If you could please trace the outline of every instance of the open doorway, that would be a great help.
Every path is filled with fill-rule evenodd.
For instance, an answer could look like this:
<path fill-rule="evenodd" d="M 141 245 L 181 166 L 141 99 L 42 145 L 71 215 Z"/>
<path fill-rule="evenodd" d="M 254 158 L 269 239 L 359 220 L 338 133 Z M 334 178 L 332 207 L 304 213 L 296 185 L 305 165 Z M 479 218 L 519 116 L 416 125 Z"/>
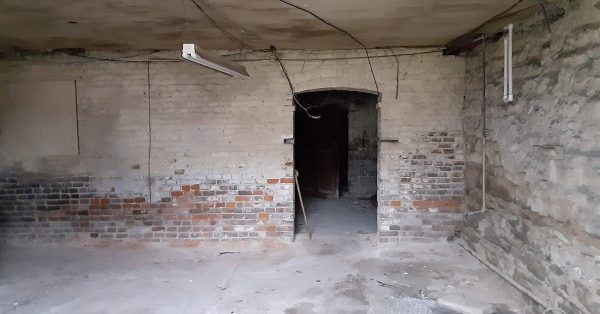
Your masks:
<path fill-rule="evenodd" d="M 341 90 L 319 90 L 296 94 L 295 100 L 294 133 L 295 144 L 294 149 L 295 167 L 299 174 L 299 183 L 312 231 L 316 233 L 376 233 L 377 225 L 376 203 L 377 183 L 377 151 L 378 147 L 377 132 L 378 113 L 376 106 L 379 95 L 365 92 Z M 298 212 L 296 222 L 298 232 L 305 231 L 302 213 Z M 297 204 L 296 209 L 300 212 L 301 206 Z"/>

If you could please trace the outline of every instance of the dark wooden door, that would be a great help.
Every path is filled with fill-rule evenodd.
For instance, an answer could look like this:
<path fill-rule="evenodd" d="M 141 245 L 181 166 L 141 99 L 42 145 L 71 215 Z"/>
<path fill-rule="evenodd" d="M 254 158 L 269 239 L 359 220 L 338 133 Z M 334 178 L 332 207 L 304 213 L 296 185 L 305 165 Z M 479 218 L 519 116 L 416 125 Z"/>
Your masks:
<path fill-rule="evenodd" d="M 330 198 L 339 198 L 340 174 L 340 110 L 338 106 L 325 106 L 314 112 L 322 117 L 319 119 L 313 119 L 307 116 L 305 112 L 299 107 L 295 114 L 295 159 L 296 167 L 299 172 L 299 178 L 300 186 L 304 194 L 308 196 L 312 196 Z"/>

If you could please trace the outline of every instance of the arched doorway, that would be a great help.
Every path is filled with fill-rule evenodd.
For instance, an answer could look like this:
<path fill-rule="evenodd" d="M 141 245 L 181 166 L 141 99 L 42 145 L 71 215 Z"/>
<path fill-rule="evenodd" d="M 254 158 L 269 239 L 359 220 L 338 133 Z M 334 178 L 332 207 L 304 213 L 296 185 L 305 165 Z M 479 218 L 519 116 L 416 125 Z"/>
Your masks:
<path fill-rule="evenodd" d="M 376 92 L 353 90 L 331 89 L 320 89 L 297 93 L 294 98 L 295 111 L 294 120 L 294 152 L 295 166 L 299 173 L 300 187 L 305 200 L 309 220 L 315 232 L 341 232 L 376 233 L 377 229 L 376 199 L 377 189 L 377 156 L 378 146 L 377 133 L 378 113 L 376 105 L 380 97 Z M 297 219 L 297 230 L 301 232 L 303 228 L 301 219 Z"/>

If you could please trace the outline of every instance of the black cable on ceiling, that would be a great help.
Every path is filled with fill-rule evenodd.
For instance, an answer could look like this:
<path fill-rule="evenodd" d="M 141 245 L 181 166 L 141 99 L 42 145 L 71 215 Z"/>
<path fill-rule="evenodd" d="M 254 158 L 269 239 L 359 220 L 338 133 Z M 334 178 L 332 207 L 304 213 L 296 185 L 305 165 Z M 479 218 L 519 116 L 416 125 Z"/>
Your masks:
<path fill-rule="evenodd" d="M 68 55 L 81 58 L 90 59 L 90 61 L 82 61 L 60 62 L 50 61 L 46 60 L 42 61 L 36 60 L 26 59 L 27 61 L 40 63 L 61 64 L 67 65 L 74 64 L 81 64 L 106 61 L 104 62 L 144 63 L 148 61 L 157 62 L 181 62 L 181 59 L 159 59 L 137 60 L 123 60 L 130 58 L 153 54 L 160 51 L 157 50 L 149 52 L 112 58 L 102 57 L 97 57 L 86 55 L 68 53 L 64 51 L 60 51 Z M 352 57 L 339 57 L 317 58 L 306 58 L 302 59 L 298 58 L 279 58 L 283 61 L 326 61 L 341 60 L 364 59 L 368 57 L 362 56 L 354 56 Z M 427 54 L 442 53 L 443 49 L 434 50 L 417 52 L 380 55 L 369 56 L 371 58 L 384 58 L 404 56 L 409 56 Z M 250 58 L 246 59 L 230 59 L 233 61 L 241 61 L 245 62 L 260 61 L 276 61 L 276 58 Z M 222 55 L 224 57 L 248 53 L 265 52 L 269 52 L 272 50 L 266 49 L 257 49 L 245 52 L 226 54 Z"/>
<path fill-rule="evenodd" d="M 497 14 L 492 17 L 482 24 L 483 25 L 487 24 L 488 23 L 504 16 L 504 15 L 512 10 L 524 1 L 525 0 L 518 0 L 508 8 Z"/>
<path fill-rule="evenodd" d="M 123 60 L 125 59 L 154 54 L 160 51 L 154 50 L 147 52 L 132 55 L 128 55 L 119 57 L 112 58 L 100 57 L 96 57 L 87 55 L 83 55 L 70 52 L 66 50 L 56 50 L 71 56 L 87 59 L 94 60 L 92 61 L 83 61 L 65 62 L 65 64 L 87 63 L 94 62 L 102 61 L 125 62 L 147 62 L 144 60 Z"/>
<path fill-rule="evenodd" d="M 338 27 L 322 18 L 318 16 L 314 13 L 308 10 L 284 0 L 278 0 L 281 2 L 300 10 L 306 12 L 327 25 L 345 34 L 360 45 L 364 49 L 369 64 L 370 70 L 372 75 L 376 90 L 379 94 L 378 84 L 374 73 L 373 68 L 367 47 L 359 40 L 350 33 L 342 28 Z"/>
<path fill-rule="evenodd" d="M 552 33 L 552 32 L 549 19 L 547 10 L 545 5 L 542 0 L 537 0 L 537 1 L 541 7 L 544 16 L 545 22 L 549 32 Z"/>
<path fill-rule="evenodd" d="M 149 197 L 149 203 L 152 204 L 152 187 L 151 164 L 152 140 L 151 105 L 151 87 L 150 64 L 150 59 L 147 62 L 147 91 L 148 95 L 147 99 L 148 113 L 148 150 L 147 154 L 148 156 L 147 165 L 147 169 Z"/>
<path fill-rule="evenodd" d="M 229 53 L 221 55 L 221 56 L 225 57 L 238 55 L 255 53 L 258 52 L 265 52 L 263 53 L 271 52 L 271 49 L 253 49 L 253 50 L 237 52 L 233 53 Z"/>
<path fill-rule="evenodd" d="M 318 61 L 341 60 L 364 59 L 371 58 L 369 59 L 380 58 L 385 58 L 403 56 L 411 56 L 425 54 L 439 53 L 443 53 L 443 49 L 435 49 L 437 50 L 422 51 L 418 52 L 404 53 L 393 54 L 377 55 L 373 55 L 368 57 L 364 56 L 340 57 L 314 58 L 280 58 L 281 60 L 286 61 Z M 248 58 L 244 59 L 230 59 L 233 61 L 264 61 L 275 60 L 272 58 Z M 227 54 L 222 56 L 228 56 L 235 55 L 243 53 L 234 53 L 232 54 Z M 248 53 L 263 52 L 259 50 L 255 51 L 246 52 Z"/>
<path fill-rule="evenodd" d="M 230 33 L 217 23 L 202 7 L 196 0 L 190 0 L 200 11 L 213 25 L 216 28 L 222 32 L 227 38 L 241 47 L 247 47 L 255 49 L 255 47 L 253 47 L 248 44 L 246 44 L 236 38 Z"/>

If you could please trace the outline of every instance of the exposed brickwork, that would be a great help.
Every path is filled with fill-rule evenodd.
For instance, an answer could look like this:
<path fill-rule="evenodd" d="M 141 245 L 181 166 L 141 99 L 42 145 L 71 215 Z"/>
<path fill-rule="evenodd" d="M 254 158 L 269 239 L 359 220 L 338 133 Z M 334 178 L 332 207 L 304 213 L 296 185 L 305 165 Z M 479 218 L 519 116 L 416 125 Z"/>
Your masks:
<path fill-rule="evenodd" d="M 269 60 L 244 63 L 251 77 L 243 79 L 229 78 L 206 68 L 183 62 L 152 62 L 148 71 L 146 62 L 132 63 L 100 62 L 65 64 L 79 59 L 61 55 L 48 56 L 32 55 L 26 58 L 31 61 L 4 59 L 0 62 L 0 80 L 4 86 L 16 81 L 34 84 L 40 81 L 77 81 L 79 155 L 45 156 L 22 155 L 0 148 L 0 172 L 37 173 L 53 182 L 63 177 L 77 177 L 84 173 L 94 177 L 87 188 L 94 189 L 94 198 L 111 198 L 110 206 L 121 206 L 114 216 L 121 219 L 101 228 L 127 228 L 127 232 L 114 232 L 138 237 L 148 230 L 141 219 L 145 215 L 171 229 L 154 231 L 153 235 L 179 232 L 171 221 L 193 221 L 157 213 L 162 208 L 152 208 L 135 219 L 121 207 L 136 206 L 135 197 L 152 198 L 154 203 L 179 204 L 195 191 L 203 191 L 206 180 L 228 179 L 230 185 L 239 184 L 239 191 L 263 191 L 263 204 L 258 208 L 284 208 L 293 216 L 293 146 L 282 142 L 293 135 L 293 106 L 288 84 L 277 63 Z M 424 196 L 431 195 L 440 201 L 442 196 L 427 191 L 449 188 L 411 188 L 399 180 L 426 178 L 416 174 L 433 172 L 434 165 L 406 165 L 407 161 L 423 161 L 407 157 L 435 149 L 423 140 L 430 131 L 450 133 L 460 143 L 465 64 L 463 58 L 437 54 L 391 57 L 388 50 L 371 50 L 370 54 L 380 56 L 371 60 L 382 98 L 377 107 L 377 180 L 380 233 L 390 232 L 390 226 L 411 226 L 413 232 L 405 237 L 443 237 L 451 231 L 439 232 L 425 219 L 436 218 L 440 227 L 452 222 L 455 214 L 422 209 L 414 210 L 413 200 L 430 200 Z M 285 61 L 286 66 L 296 92 L 328 88 L 375 91 L 367 60 L 351 58 L 365 55 L 363 50 L 338 51 L 279 51 L 284 58 L 304 61 Z M 43 227 L 34 212 L 8 210 L 17 217 L 33 217 L 37 234 L 71 228 L 71 221 L 63 218 Z M 228 210 L 232 202 L 252 202 L 254 195 L 227 194 L 224 208 L 215 204 L 215 210 Z M 152 57 L 179 58 L 180 51 L 158 53 Z M 90 238 L 90 232 L 69 232 L 64 237 Z M 288 226 L 287 222 L 279 224 L 265 224 L 266 232 L 278 232 L 274 226 Z M 148 189 L 147 163 L 151 165 L 152 190 Z M 252 213 L 260 226 L 265 220 L 265 214 Z M 401 236 L 383 236 L 381 241 L 399 241 Z M 260 187 L 269 184 L 282 187 L 273 191 Z M 256 58 L 271 58 L 271 53 L 257 53 Z M 422 191 L 422 199 L 410 194 L 414 190 Z M 187 216 L 192 208 L 176 208 Z M 35 235 L 32 224 L 22 228 Z M 397 82 L 396 61 L 402 71 Z M 437 157 L 447 162 L 446 158 L 443 149 Z M 324 61 L 317 58 L 350 57 Z M 148 150 L 150 137 L 153 145 L 148 159 Z M 422 213 L 422 218 L 402 217 Z M 406 171 L 415 172 L 414 176 L 402 176 Z M 111 56 L 111 52 L 93 52 L 105 56 Z M 54 122 L 37 116 L 36 121 Z M 462 160 L 455 150 L 455 162 Z M 397 53 L 416 51 L 395 49 Z M 56 97 L 51 90 L 45 97 Z M 214 212 L 212 216 L 231 214 Z M 119 201 L 133 198 L 133 203 Z M 280 231 L 285 233 L 283 239 L 289 239 L 287 231 Z M 435 181 L 426 184 L 449 184 Z M 96 206 L 107 206 L 98 200 Z M 223 232 L 215 238 L 226 238 Z M 153 130 L 149 136 L 149 121 Z M 401 201 L 390 206 L 389 201 Z"/>
<path fill-rule="evenodd" d="M 0 235 L 2 240 L 13 243 L 22 241 L 49 242 L 92 239 L 115 240 L 140 239 L 153 242 L 194 239 L 201 240 L 268 239 L 290 241 L 293 235 L 293 205 L 289 202 L 274 202 L 274 195 L 279 191 L 291 190 L 294 185 L 278 181 L 288 182 L 290 178 L 272 179 L 265 184 L 240 184 L 234 180 L 206 179 L 191 185 L 184 185 L 156 202 L 150 203 L 142 196 L 123 197 L 116 192 L 102 193 L 91 187 L 95 178 L 84 176 L 35 180 L 29 183 L 21 182 L 14 176 L 2 176 L 0 180 Z"/>
<path fill-rule="evenodd" d="M 380 233 L 380 241 L 385 242 L 397 242 L 400 237 L 420 238 L 424 237 L 435 238 L 453 236 L 460 228 L 462 219 L 464 187 L 463 170 L 464 164 L 462 150 L 461 135 L 443 132 L 429 132 L 421 136 L 419 140 L 419 148 L 398 156 L 398 167 L 394 169 L 398 182 L 398 186 L 401 190 L 401 200 L 394 195 L 385 195 L 380 198 L 380 217 L 383 229 Z"/>

